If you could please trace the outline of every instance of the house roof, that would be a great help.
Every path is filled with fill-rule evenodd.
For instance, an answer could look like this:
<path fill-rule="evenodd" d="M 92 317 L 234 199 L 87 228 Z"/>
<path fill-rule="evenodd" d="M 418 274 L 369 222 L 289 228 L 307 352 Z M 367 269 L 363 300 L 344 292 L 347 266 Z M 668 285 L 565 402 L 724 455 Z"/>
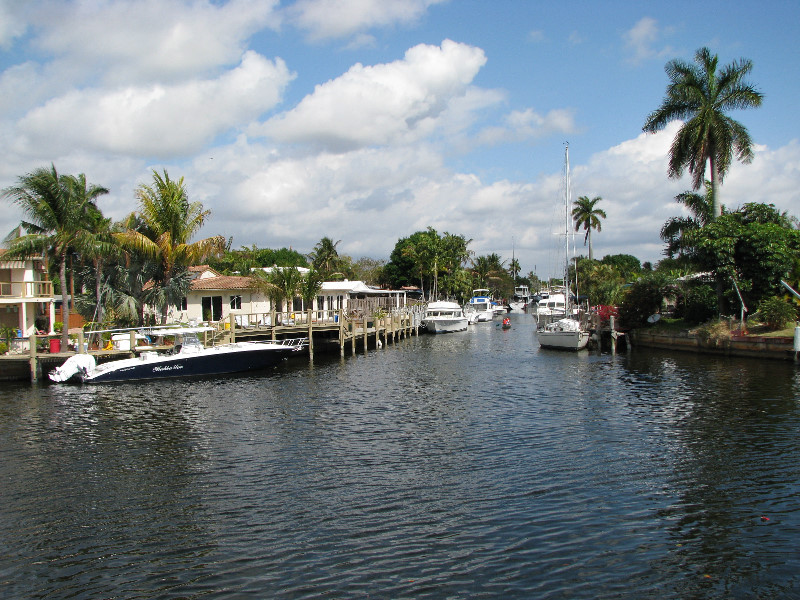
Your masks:
<path fill-rule="evenodd" d="M 190 284 L 191 291 L 200 290 L 228 290 L 233 289 L 240 290 L 247 289 L 252 287 L 252 277 L 236 276 L 218 275 L 194 279 Z"/>

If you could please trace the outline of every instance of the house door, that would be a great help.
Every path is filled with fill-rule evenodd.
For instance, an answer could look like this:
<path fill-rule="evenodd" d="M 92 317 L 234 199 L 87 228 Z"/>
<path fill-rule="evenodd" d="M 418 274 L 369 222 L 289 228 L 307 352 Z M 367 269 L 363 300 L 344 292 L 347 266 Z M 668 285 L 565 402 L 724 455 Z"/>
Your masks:
<path fill-rule="evenodd" d="M 209 297 L 201 297 L 202 307 L 202 315 L 204 321 L 219 321 L 222 317 L 222 296 L 213 296 Z"/>

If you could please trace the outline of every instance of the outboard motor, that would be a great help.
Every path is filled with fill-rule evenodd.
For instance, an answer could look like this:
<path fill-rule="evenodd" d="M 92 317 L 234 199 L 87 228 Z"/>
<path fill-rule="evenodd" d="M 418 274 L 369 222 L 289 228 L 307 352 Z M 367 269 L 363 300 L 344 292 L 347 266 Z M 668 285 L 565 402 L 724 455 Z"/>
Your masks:
<path fill-rule="evenodd" d="M 53 370 L 49 375 L 50 380 L 54 382 L 64 382 L 79 374 L 86 374 L 90 373 L 95 369 L 96 365 L 95 359 L 91 355 L 85 354 L 76 354 L 67 359 L 61 366 Z"/>

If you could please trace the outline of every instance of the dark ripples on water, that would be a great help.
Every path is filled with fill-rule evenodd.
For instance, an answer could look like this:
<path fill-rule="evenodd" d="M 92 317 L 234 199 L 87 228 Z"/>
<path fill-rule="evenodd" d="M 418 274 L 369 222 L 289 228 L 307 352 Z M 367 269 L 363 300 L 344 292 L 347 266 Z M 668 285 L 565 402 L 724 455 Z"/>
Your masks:
<path fill-rule="evenodd" d="M 85 387 L 5 385 L 0 393 L 0 596 L 11 598 L 697 598 L 796 598 L 800 568 L 798 370 L 792 365 L 637 351 L 617 357 L 540 351 L 529 315 L 516 315 L 510 332 L 484 323 L 463 334 L 414 338 L 366 355 L 322 358 L 313 368 L 300 361 L 263 375 L 152 384 Z"/>

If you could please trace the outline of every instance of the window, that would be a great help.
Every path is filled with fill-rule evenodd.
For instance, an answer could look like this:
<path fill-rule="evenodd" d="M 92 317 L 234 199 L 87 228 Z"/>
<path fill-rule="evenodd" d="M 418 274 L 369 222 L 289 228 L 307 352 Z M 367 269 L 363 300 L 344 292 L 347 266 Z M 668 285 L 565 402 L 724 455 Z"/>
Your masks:
<path fill-rule="evenodd" d="M 241 308 L 241 303 L 242 299 L 241 295 L 233 295 L 231 296 L 230 297 L 230 308 L 233 310 L 240 310 Z"/>
<path fill-rule="evenodd" d="M 187 297 L 183 297 L 176 305 L 177 310 L 181 311 L 185 311 L 188 310 L 188 304 Z"/>
<path fill-rule="evenodd" d="M 214 296 L 210 297 L 201 297 L 202 315 L 204 321 L 219 321 L 222 317 L 222 296 Z"/>

